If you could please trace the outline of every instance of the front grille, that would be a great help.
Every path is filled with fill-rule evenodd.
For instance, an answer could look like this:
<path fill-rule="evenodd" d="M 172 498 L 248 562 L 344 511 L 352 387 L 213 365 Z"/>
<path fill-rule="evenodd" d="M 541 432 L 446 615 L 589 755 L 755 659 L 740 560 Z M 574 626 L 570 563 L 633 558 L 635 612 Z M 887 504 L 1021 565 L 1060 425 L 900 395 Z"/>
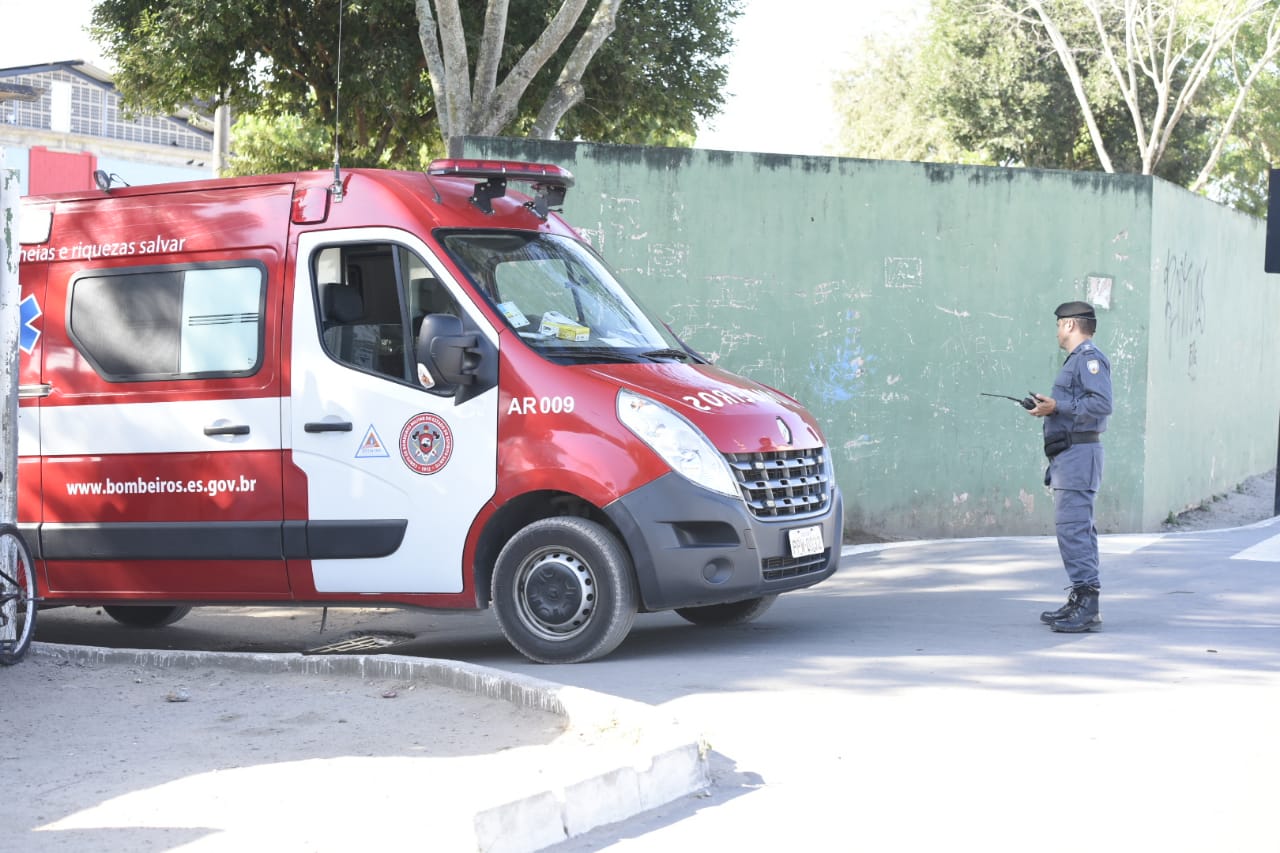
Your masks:
<path fill-rule="evenodd" d="M 745 501 L 755 517 L 765 519 L 806 515 L 821 512 L 827 508 L 831 495 L 830 472 L 824 447 L 805 451 L 798 450 L 757 453 L 726 453 L 726 459 L 734 473 Z"/>
<path fill-rule="evenodd" d="M 827 566 L 832 550 L 828 548 L 822 553 L 799 558 L 778 557 L 768 558 L 762 561 L 763 576 L 766 581 L 776 581 L 821 571 Z"/>

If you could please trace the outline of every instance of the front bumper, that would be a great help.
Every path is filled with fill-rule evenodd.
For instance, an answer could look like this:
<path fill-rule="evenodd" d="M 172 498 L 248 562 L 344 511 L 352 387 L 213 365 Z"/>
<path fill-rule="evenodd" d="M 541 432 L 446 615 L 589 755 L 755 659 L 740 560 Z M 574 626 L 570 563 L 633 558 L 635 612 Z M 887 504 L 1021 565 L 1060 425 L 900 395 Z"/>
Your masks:
<path fill-rule="evenodd" d="M 843 526 L 843 506 L 839 489 L 835 486 L 825 512 L 792 518 L 761 520 L 751 515 L 742 499 L 731 498 L 700 487 L 672 472 L 606 505 L 605 510 L 623 537 L 633 559 L 644 611 L 729 603 L 811 586 L 831 576 L 839 564 Z M 805 557 L 791 558 L 787 531 L 820 525 L 825 552 Z"/>

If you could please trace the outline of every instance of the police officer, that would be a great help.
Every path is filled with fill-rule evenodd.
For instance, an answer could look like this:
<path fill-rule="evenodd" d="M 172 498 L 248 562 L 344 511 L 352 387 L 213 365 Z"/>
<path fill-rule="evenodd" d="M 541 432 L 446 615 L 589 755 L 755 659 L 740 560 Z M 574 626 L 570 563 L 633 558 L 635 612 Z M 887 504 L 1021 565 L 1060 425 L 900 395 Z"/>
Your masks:
<path fill-rule="evenodd" d="M 1043 419 L 1045 452 L 1050 461 L 1044 482 L 1053 489 L 1057 543 L 1071 585 L 1068 600 L 1062 608 L 1040 614 L 1041 621 L 1057 632 L 1079 633 L 1100 629 L 1102 621 L 1099 610 L 1099 559 L 1094 512 L 1095 497 L 1101 482 L 1104 456 L 1100 439 L 1112 410 L 1112 389 L 1109 359 L 1092 341 L 1097 322 L 1094 307 L 1085 302 L 1067 302 L 1056 308 L 1058 345 L 1069 354 L 1054 381 L 1051 396 L 1033 394 L 1036 404 L 1028 413 Z"/>

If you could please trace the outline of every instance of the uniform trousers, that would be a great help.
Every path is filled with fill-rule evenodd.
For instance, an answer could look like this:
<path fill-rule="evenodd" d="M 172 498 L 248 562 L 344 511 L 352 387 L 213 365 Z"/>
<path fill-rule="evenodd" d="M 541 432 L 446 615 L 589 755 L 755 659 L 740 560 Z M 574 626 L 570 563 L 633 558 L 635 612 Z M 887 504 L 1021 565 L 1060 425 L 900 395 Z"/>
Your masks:
<path fill-rule="evenodd" d="M 1050 466 L 1050 483 L 1053 488 L 1057 542 L 1064 567 L 1072 586 L 1087 586 L 1100 589 L 1098 544 L 1094 513 L 1094 504 L 1102 473 L 1103 457 L 1101 444 L 1076 444 L 1053 459 Z"/>

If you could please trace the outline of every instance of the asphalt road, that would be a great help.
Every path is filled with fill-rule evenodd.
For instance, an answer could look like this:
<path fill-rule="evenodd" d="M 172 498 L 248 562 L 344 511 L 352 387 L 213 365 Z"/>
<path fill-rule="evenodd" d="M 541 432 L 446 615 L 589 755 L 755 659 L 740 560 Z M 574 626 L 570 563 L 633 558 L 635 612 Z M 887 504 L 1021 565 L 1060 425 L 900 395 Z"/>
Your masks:
<path fill-rule="evenodd" d="M 715 785 L 706 792 L 562 843 L 556 851 L 666 851 L 730 845 L 735 849 L 916 851 L 937 848 L 1058 851 L 1277 851 L 1273 806 L 1280 798 L 1280 725 L 1280 520 L 1235 530 L 1103 538 L 1103 633 L 1055 635 L 1038 622 L 1038 611 L 1061 604 L 1064 580 L 1053 539 L 1046 537 L 909 543 L 877 550 L 847 549 L 839 574 L 814 589 L 785 596 L 755 624 L 725 629 L 698 629 L 669 614 L 641 615 L 629 639 L 604 661 L 572 666 L 531 665 L 507 647 L 489 614 L 438 614 L 380 610 L 330 611 L 323 635 L 318 611 L 207 608 L 160 632 L 125 630 L 90 609 L 42 612 L 37 638 L 43 642 L 216 650 L 297 651 L 359 636 L 390 643 L 396 653 L 464 660 L 653 704 L 701 730 L 710 742 Z"/>

